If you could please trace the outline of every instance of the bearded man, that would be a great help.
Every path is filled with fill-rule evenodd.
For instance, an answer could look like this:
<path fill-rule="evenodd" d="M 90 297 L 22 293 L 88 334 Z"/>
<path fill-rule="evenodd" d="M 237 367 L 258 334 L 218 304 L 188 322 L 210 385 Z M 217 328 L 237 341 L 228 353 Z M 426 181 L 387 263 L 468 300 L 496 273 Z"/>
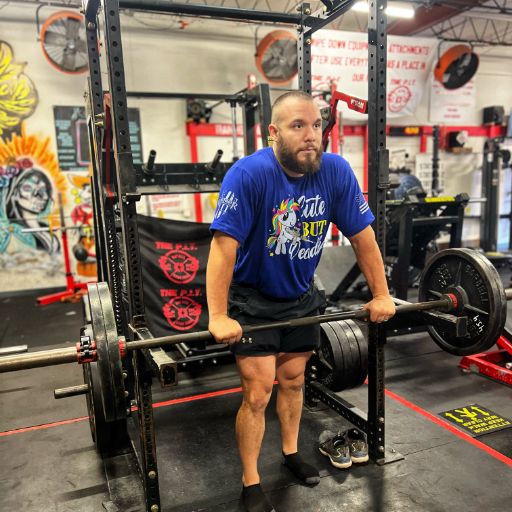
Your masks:
<path fill-rule="evenodd" d="M 323 300 L 312 282 L 330 222 L 334 222 L 351 243 L 361 270 L 368 282 L 373 298 L 366 306 L 372 322 L 387 321 L 396 311 L 389 293 L 381 254 L 371 225 L 374 218 L 348 162 L 338 155 L 322 152 L 322 117 L 311 96 L 299 90 L 281 95 L 274 103 L 269 131 L 274 144 L 239 160 L 230 168 L 223 181 L 212 227 L 213 236 L 207 268 L 207 295 L 209 314 L 209 330 L 218 343 L 228 344 L 235 355 L 244 397 L 236 419 L 236 435 L 242 467 L 242 500 L 247 512 L 271 512 L 275 510 L 261 488 L 257 462 L 265 428 L 265 411 L 277 378 L 277 412 L 281 429 L 281 447 L 285 465 L 303 484 L 316 485 L 320 480 L 318 469 L 303 460 L 298 449 L 298 434 L 303 401 L 304 372 L 307 362 L 320 340 L 320 325 L 310 325 L 294 329 L 268 330 L 251 334 L 251 343 L 241 343 L 242 325 L 264 323 L 318 314 Z"/>

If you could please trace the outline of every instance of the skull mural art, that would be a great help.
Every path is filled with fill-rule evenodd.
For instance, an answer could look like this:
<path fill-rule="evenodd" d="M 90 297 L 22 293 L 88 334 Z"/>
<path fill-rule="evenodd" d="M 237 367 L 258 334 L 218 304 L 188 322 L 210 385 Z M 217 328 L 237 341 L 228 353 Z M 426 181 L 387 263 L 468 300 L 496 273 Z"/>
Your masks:
<path fill-rule="evenodd" d="M 41 250 L 51 255 L 60 250 L 59 238 L 49 229 L 58 224 L 58 194 L 65 200 L 66 182 L 59 169 L 55 155 L 48 148 L 50 139 L 41 139 L 33 135 L 27 136 L 23 131 L 21 136 L 13 134 L 9 141 L 0 140 L 0 254 L 7 252 L 18 252 L 24 249 Z"/>

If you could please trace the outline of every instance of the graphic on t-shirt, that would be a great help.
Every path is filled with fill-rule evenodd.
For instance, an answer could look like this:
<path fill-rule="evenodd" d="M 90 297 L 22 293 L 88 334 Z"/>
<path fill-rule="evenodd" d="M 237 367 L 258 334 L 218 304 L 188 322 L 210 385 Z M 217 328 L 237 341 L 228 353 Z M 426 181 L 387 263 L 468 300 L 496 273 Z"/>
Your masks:
<path fill-rule="evenodd" d="M 273 208 L 272 227 L 267 242 L 267 247 L 270 252 L 270 256 L 286 254 L 291 259 L 297 258 L 303 260 L 309 259 L 318 255 L 321 251 L 323 244 L 325 232 L 328 225 L 327 219 L 320 217 L 325 214 L 326 210 L 325 202 L 319 194 L 314 197 L 308 198 L 301 196 L 296 202 L 294 198 L 288 198 L 282 201 L 280 205 Z M 311 245 L 301 247 L 303 241 Z M 302 218 L 309 219 L 303 222 Z"/>
<path fill-rule="evenodd" d="M 299 204 L 292 197 L 282 201 L 279 207 L 273 208 L 272 227 L 271 234 L 267 241 L 267 246 L 273 255 L 272 250 L 274 250 L 274 254 L 278 255 L 287 253 L 286 243 L 297 243 L 301 238 L 301 224 L 296 213 L 300 208 Z"/>

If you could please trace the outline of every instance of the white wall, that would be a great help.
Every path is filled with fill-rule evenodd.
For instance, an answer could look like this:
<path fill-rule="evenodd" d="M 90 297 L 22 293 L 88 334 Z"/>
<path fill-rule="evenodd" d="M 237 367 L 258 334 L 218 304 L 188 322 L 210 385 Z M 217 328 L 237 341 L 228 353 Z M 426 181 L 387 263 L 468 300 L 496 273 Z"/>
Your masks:
<path fill-rule="evenodd" d="M 261 80 L 254 61 L 256 26 L 246 24 L 197 20 L 183 30 L 179 30 L 177 18 L 154 15 L 131 15 L 122 12 L 123 44 L 127 90 L 197 93 L 231 94 L 245 88 L 248 74 L 253 73 Z M 38 41 L 35 20 L 35 5 L 7 4 L 0 12 L 0 39 L 10 44 L 15 52 L 15 59 L 27 63 L 25 72 L 36 85 L 39 97 L 39 104 L 35 112 L 26 122 L 27 132 L 50 137 L 53 148 L 56 152 L 53 105 L 82 105 L 85 86 L 85 75 L 74 76 L 60 73 L 48 64 L 44 57 Z M 185 132 L 186 103 L 182 100 L 146 100 L 130 98 L 128 106 L 140 108 L 143 147 L 146 156 L 150 149 L 157 150 L 157 160 L 163 162 L 190 162 L 189 142 Z M 480 67 L 476 76 L 477 106 L 474 116 L 474 124 L 480 124 L 482 107 L 502 104 L 509 112 L 512 102 L 510 51 L 492 48 L 479 50 L 481 57 Z M 346 137 L 343 152 L 361 180 L 363 167 L 362 137 Z M 201 139 L 199 150 L 200 158 L 208 162 L 218 147 L 224 149 L 226 161 L 231 157 L 232 143 L 229 138 Z M 401 119 L 394 124 L 428 124 L 428 95 L 425 95 L 415 115 L 410 118 Z M 419 141 L 412 139 L 390 138 L 388 144 L 390 150 L 404 148 L 411 154 L 411 161 L 419 148 Z M 470 179 L 465 173 L 459 177 L 451 176 L 449 194 L 461 191 Z M 210 122 L 230 122 L 228 105 L 216 108 Z M 43 276 L 37 283 L 43 286 L 62 284 L 64 280 L 61 273 L 53 279 Z M 58 9 L 45 7 L 40 11 L 41 21 Z M 203 201 L 206 219 L 212 214 L 207 196 Z M 274 28 L 267 26 L 258 29 L 257 40 Z M 475 141 L 475 150 L 481 151 L 483 141 Z M 108 88 L 106 73 L 102 76 L 104 89 Z M 186 198 L 184 208 L 190 210 L 190 198 Z M 14 283 L 10 288 L 18 288 L 23 283 Z"/>

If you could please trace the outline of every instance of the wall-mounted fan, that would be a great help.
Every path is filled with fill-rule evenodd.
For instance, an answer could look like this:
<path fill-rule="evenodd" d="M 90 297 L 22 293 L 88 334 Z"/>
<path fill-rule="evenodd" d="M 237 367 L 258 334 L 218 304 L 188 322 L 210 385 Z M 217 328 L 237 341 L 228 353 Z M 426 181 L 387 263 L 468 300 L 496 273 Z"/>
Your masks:
<path fill-rule="evenodd" d="M 472 47 L 461 44 L 450 48 L 440 56 L 434 70 L 434 77 L 447 89 L 456 89 L 466 84 L 475 74 L 478 68 L 479 60 L 478 55 L 472 51 Z"/>
<path fill-rule="evenodd" d="M 264 37 L 257 46 L 256 53 L 256 67 L 269 83 L 278 85 L 288 83 L 297 73 L 297 39 L 292 33 L 285 30 L 277 30 L 271 32 Z"/>
<path fill-rule="evenodd" d="M 51 65 L 63 73 L 74 74 L 84 73 L 88 67 L 88 61 L 84 20 L 80 14 L 69 11 L 59 11 L 50 16 L 43 25 L 40 34 L 40 39 L 43 52 L 46 58 Z"/>

